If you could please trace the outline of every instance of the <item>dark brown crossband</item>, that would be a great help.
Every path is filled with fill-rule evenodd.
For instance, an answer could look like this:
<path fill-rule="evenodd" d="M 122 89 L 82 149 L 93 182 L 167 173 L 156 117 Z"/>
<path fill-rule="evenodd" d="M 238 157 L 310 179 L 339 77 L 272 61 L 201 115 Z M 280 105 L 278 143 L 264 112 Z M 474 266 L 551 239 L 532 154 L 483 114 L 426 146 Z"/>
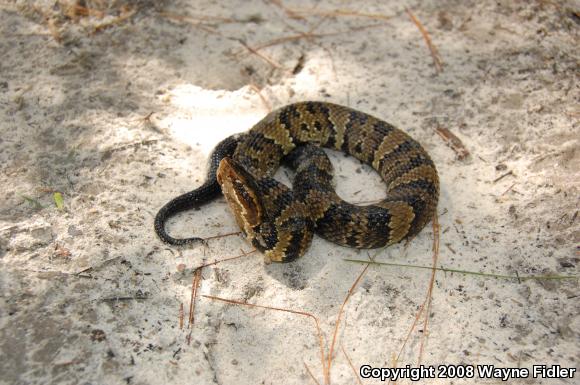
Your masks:
<path fill-rule="evenodd" d="M 238 223 L 249 241 L 265 255 L 267 261 L 288 262 L 304 254 L 311 243 L 313 232 L 338 244 L 359 248 L 373 248 L 386 246 L 414 236 L 428 223 L 436 210 L 439 194 L 439 179 L 434 163 L 420 144 L 404 132 L 373 116 L 344 106 L 323 102 L 302 102 L 286 106 L 272 112 L 247 132 L 224 140 L 212 154 L 208 178 L 204 186 L 174 199 L 161 209 L 156 218 L 155 230 L 163 241 L 174 244 L 182 244 L 200 240 L 200 238 L 174 239 L 165 232 L 166 219 L 178 212 L 206 203 L 216 195 L 216 179 Z M 342 151 L 373 167 L 387 184 L 387 197 L 376 205 L 358 206 L 343 201 L 332 188 L 333 168 L 326 154 L 320 147 Z M 295 175 L 292 190 L 271 177 L 283 162 L 294 169 Z"/>

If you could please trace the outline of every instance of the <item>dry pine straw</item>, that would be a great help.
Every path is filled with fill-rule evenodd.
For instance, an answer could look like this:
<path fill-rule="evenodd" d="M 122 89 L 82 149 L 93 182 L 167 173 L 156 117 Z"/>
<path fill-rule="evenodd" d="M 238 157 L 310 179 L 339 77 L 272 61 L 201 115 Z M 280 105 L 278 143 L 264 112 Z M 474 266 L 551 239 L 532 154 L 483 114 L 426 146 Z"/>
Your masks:
<path fill-rule="evenodd" d="M 201 295 L 205 298 L 226 303 L 237 306 L 245 306 L 289 313 L 307 317 L 313 320 L 320 349 L 320 357 L 323 373 L 324 384 L 329 385 L 331 377 L 331 370 L 341 322 L 345 307 L 350 298 L 374 259 L 373 257 L 360 272 L 348 291 L 339 309 L 336 319 L 331 343 L 325 354 L 325 339 L 321 329 L 319 319 L 314 315 L 305 311 L 282 308 L 266 305 L 253 304 L 240 300 L 230 299 L 207 295 Z M 438 269 L 436 268 L 439 254 L 439 225 L 436 214 L 433 219 L 433 232 L 434 236 L 433 247 L 433 259 L 432 271 L 425 299 L 420 307 L 401 347 L 398 354 L 391 365 L 395 367 L 405 348 L 422 315 L 425 314 L 423 321 L 423 329 L 421 335 L 421 341 L 417 360 L 419 365 L 424 353 L 425 341 L 428 334 L 428 323 L 435 275 Z M 248 256 L 257 250 L 246 252 L 242 250 L 242 254 L 198 266 L 194 271 L 192 282 L 192 289 L 189 308 L 188 325 L 190 331 L 187 337 L 188 345 L 190 342 L 195 319 L 194 315 L 196 299 L 201 280 L 201 271 L 205 267 Z M 361 381 L 354 365 L 341 344 L 341 348 L 357 381 Z M 305 368 L 315 383 L 320 384 L 308 366 L 304 363 Z M 183 324 L 183 305 L 181 303 L 179 313 L 179 323 L 181 328 Z"/>

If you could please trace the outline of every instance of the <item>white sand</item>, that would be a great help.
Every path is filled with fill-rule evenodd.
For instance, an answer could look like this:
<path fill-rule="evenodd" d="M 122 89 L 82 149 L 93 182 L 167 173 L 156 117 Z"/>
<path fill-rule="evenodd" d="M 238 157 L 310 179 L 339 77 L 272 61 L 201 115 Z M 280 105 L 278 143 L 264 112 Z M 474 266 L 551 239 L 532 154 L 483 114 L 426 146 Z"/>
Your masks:
<path fill-rule="evenodd" d="M 0 3 L 0 182 L 4 191 L 0 209 L 0 384 L 314 384 L 304 365 L 324 384 L 316 330 L 311 318 L 283 312 L 230 305 L 200 297 L 206 295 L 307 312 L 317 316 L 329 347 L 339 307 L 363 266 L 342 260 L 348 258 L 367 259 L 368 253 L 337 246 L 317 238 L 306 256 L 288 265 L 264 265 L 259 253 L 203 269 L 193 330 L 179 328 L 179 306 L 185 306 L 186 327 L 194 268 L 205 262 L 237 255 L 251 247 L 237 236 L 211 240 L 209 246 L 180 249 L 161 244 L 151 226 L 156 211 L 171 198 L 202 184 L 208 154 L 215 143 L 232 133 L 246 130 L 273 108 L 301 100 L 327 100 L 367 111 L 408 131 L 430 151 L 441 176 L 439 267 L 508 275 L 578 275 L 580 231 L 578 213 L 580 156 L 578 150 L 578 2 L 444 1 L 406 2 L 284 1 L 290 9 L 308 11 L 302 19 L 294 19 L 270 1 L 194 1 L 136 2 L 136 8 L 121 9 L 123 2 L 85 2 L 106 16 L 66 18 L 64 9 L 49 1 L 13 1 Z M 430 365 L 463 364 L 529 368 L 541 364 L 578 368 L 580 360 L 580 314 L 578 280 L 511 280 L 440 272 L 436 273 L 426 339 L 421 319 L 398 359 L 397 366 L 417 365 L 423 340 L 422 364 Z M 426 297 L 431 271 L 372 265 L 345 306 L 330 376 L 333 385 L 357 383 L 343 348 L 357 370 L 361 365 L 392 366 Z M 238 230 L 222 199 L 199 210 L 180 215 L 169 222 L 171 235 L 208 237 Z M 367 166 L 333 153 L 339 194 L 352 202 L 381 198 L 384 185 Z M 430 225 L 409 244 L 369 253 L 381 261 L 431 266 L 433 233 Z M 429 33 L 445 65 L 438 74 L 421 33 L 403 9 L 409 5 Z M 461 161 L 434 131 L 439 125 L 454 132 L 472 155 Z M 287 41 L 250 53 L 236 38 L 252 46 L 309 31 L 329 35 Z M 578 384 L 576 379 L 525 379 L 507 383 Z M 498 383 L 477 378 L 469 380 L 433 379 L 424 383 Z M 55 208 L 53 191 L 63 194 L 65 211 Z M 319 16 L 335 10 L 358 11 L 331 16 Z M 177 15 L 192 17 L 186 22 L 175 21 Z M 303 70 L 292 72 L 303 56 Z M 96 25 L 111 24 L 94 33 Z M 262 99 L 251 87 L 260 87 Z"/>

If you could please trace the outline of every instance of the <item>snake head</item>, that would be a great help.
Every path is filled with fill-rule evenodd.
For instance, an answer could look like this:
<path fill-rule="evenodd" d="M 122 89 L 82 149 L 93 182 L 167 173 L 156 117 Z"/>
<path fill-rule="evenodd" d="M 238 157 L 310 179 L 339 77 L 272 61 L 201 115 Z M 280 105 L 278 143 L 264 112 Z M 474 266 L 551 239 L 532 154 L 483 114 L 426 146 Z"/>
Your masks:
<path fill-rule="evenodd" d="M 304 214 L 305 209 L 304 204 L 297 202 L 290 202 L 292 193 L 288 188 L 270 178 L 269 188 L 261 188 L 259 184 L 265 180 L 257 181 L 249 172 L 233 159 L 226 157 L 220 161 L 216 176 L 226 200 L 241 230 L 254 247 L 264 254 L 266 262 L 289 262 L 304 254 L 312 239 L 313 223 Z M 276 191 L 280 194 L 284 195 L 287 206 L 284 214 L 273 219 L 269 214 L 269 210 L 273 210 L 273 203 L 264 198 L 268 192 Z"/>
<path fill-rule="evenodd" d="M 255 229 L 259 227 L 262 222 L 263 216 L 263 206 L 259 194 L 259 190 L 254 177 L 231 158 L 226 157 L 221 160 L 216 174 L 217 180 L 220 185 L 225 198 L 232 211 L 239 226 L 245 236 L 251 240 L 255 239 Z"/>

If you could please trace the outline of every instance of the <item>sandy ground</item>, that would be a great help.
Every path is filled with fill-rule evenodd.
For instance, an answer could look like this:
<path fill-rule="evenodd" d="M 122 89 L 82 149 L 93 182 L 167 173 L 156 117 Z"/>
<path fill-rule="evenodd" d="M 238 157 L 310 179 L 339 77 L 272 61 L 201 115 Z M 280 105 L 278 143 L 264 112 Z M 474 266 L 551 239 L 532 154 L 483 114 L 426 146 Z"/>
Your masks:
<path fill-rule="evenodd" d="M 251 250 L 237 235 L 209 240 L 208 247 L 175 248 L 162 244 L 151 229 L 155 212 L 169 199 L 201 184 L 210 148 L 230 133 L 245 131 L 272 109 L 299 100 L 324 100 L 344 104 L 374 114 L 408 131 L 430 151 L 441 176 L 439 267 L 512 276 L 559 276 L 554 280 L 496 278 L 439 271 L 435 274 L 429 311 L 423 311 L 432 271 L 408 267 L 370 266 L 343 309 L 329 377 L 333 384 L 357 384 L 355 370 L 366 364 L 376 367 L 465 364 L 528 368 L 541 364 L 580 367 L 580 302 L 577 275 L 580 268 L 578 201 L 580 184 L 578 51 L 579 3 L 570 1 L 298 1 L 84 1 L 71 8 L 72 1 L 0 1 L 0 186 L 0 384 L 313 384 L 326 382 L 314 320 L 304 315 L 218 302 L 205 295 L 310 313 L 319 319 L 327 355 L 341 304 L 364 265 L 345 261 L 348 257 L 430 267 L 432 263 L 433 228 L 429 226 L 410 243 L 368 253 L 337 246 L 317 238 L 307 255 L 291 265 L 265 265 L 258 253 L 202 269 L 192 329 L 187 322 L 195 267 Z M 205 208 L 173 218 L 168 225 L 173 235 L 207 237 L 238 231 L 222 198 Z M 381 198 L 383 185 L 374 172 L 351 159 L 332 152 L 339 195 L 356 202 Z M 437 127 L 451 130 L 471 154 L 463 160 L 436 132 Z M 428 33 L 443 63 L 439 71 L 422 35 L 404 7 L 409 7 Z M 574 379 L 510 379 L 513 384 L 578 384 L 578 372 Z M 429 379 L 424 384 L 501 383 L 476 377 L 472 379 Z M 55 192 L 63 196 L 62 210 L 55 206 Z M 185 321 L 180 328 L 180 309 L 183 305 Z M 287 171 L 278 176 L 288 182 Z"/>

